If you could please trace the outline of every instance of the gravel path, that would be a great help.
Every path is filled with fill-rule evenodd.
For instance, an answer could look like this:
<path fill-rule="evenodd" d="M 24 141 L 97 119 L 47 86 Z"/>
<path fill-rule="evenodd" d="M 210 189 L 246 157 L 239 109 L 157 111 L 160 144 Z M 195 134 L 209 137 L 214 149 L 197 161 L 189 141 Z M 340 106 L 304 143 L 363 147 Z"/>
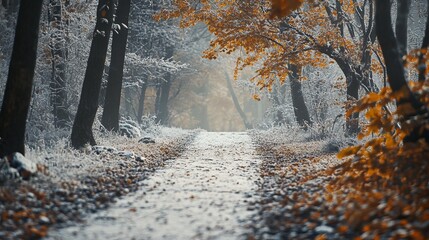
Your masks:
<path fill-rule="evenodd" d="M 86 223 L 50 232 L 50 239 L 245 239 L 248 232 L 245 226 L 255 212 L 249 203 L 255 200 L 254 194 L 257 189 L 259 159 L 256 154 L 250 138 L 246 133 L 223 133 L 201 132 L 181 157 L 169 163 L 164 169 L 160 170 L 143 182 L 141 191 L 119 200 L 108 209 L 95 214 L 89 217 Z"/>

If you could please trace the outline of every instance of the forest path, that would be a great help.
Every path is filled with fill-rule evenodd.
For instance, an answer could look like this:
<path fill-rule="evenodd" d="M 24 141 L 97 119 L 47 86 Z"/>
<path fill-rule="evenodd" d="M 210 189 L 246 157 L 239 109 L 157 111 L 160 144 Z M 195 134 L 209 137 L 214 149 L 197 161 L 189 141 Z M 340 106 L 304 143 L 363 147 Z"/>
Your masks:
<path fill-rule="evenodd" d="M 256 196 L 259 160 L 249 136 L 245 133 L 201 132 L 180 158 L 168 162 L 166 167 L 157 171 L 146 180 L 142 182 L 142 189 L 119 200 L 108 209 L 95 214 L 89 217 L 86 224 L 70 227 L 49 233 L 53 239 L 245 239 L 248 231 L 245 227 L 252 215 L 257 213 L 249 206 L 249 201 L 253 201 Z"/>

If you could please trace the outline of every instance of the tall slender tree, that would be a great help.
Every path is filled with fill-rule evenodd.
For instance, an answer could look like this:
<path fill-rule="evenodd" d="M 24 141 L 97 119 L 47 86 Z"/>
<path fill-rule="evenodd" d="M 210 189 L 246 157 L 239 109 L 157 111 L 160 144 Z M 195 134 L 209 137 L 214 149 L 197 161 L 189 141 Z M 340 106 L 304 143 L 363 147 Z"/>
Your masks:
<path fill-rule="evenodd" d="M 67 54 L 66 39 L 65 35 L 67 22 L 64 20 L 62 15 L 64 10 L 62 0 L 49 0 L 49 17 L 50 25 L 52 28 L 51 41 L 50 45 L 52 56 L 52 75 L 50 84 L 51 96 L 51 104 L 53 109 L 54 121 L 55 127 L 66 128 L 70 120 L 70 115 L 67 106 L 67 98 L 68 96 L 66 86 L 66 62 Z"/>
<path fill-rule="evenodd" d="M 291 92 L 292 100 L 294 111 L 295 117 L 297 122 L 302 128 L 307 129 L 308 125 L 312 124 L 309 113 L 302 91 L 302 87 L 299 78 L 301 74 L 301 67 L 293 64 L 289 64 L 289 69 L 291 72 L 289 76 Z"/>
<path fill-rule="evenodd" d="M 241 106 L 239 102 L 232 85 L 232 82 L 227 72 L 224 73 L 227 85 L 227 87 L 233 101 L 235 107 L 241 118 L 246 129 L 251 129 L 252 127 L 251 123 L 248 120 L 246 115 Z"/>
<path fill-rule="evenodd" d="M 144 109 L 145 99 L 147 87 L 147 79 L 144 83 L 143 81 L 140 91 L 139 101 L 138 110 L 137 119 L 140 124 L 142 122 L 142 118 L 144 113 Z"/>
<path fill-rule="evenodd" d="M 79 103 L 72 130 L 71 137 L 71 143 L 74 148 L 80 148 L 88 144 L 95 145 L 96 143 L 93 135 L 92 128 L 95 118 L 98 106 L 98 102 L 102 79 L 109 41 L 110 33 L 112 26 L 115 2 L 114 0 L 99 0 L 97 8 L 97 18 L 95 27 L 86 71 Z"/>
<path fill-rule="evenodd" d="M 427 7 L 426 12 L 428 13 L 427 16 L 426 22 L 425 33 L 422 43 L 421 48 L 419 59 L 419 65 L 418 63 L 419 69 L 419 82 L 423 82 L 426 80 L 426 76 L 427 67 L 425 63 L 424 62 L 425 59 L 424 58 L 423 50 L 428 48 L 429 46 L 429 0 L 427 0 Z"/>
<path fill-rule="evenodd" d="M 25 153 L 25 147 L 24 147 L 26 123 L 31 97 L 34 73 L 36 63 L 39 28 L 39 24 L 42 8 L 43 0 L 21 0 L 19 10 L 13 49 L 9 69 L 8 77 L 2 105 L 0 113 L 0 157 L 16 152 Z"/>
<path fill-rule="evenodd" d="M 407 39 L 408 17 L 410 11 L 411 1 L 412 0 L 398 0 L 397 3 L 397 16 L 395 29 L 396 34 L 396 38 L 398 43 L 399 52 L 401 57 L 405 55 L 407 52 L 408 39 Z"/>
<path fill-rule="evenodd" d="M 102 125 L 108 130 L 119 131 L 119 114 L 121 94 L 125 56 L 128 34 L 128 22 L 130 10 L 131 0 L 121 0 L 118 4 L 115 21 L 116 25 L 114 29 L 112 44 L 111 62 L 110 65 L 103 113 L 102 118 Z"/>
<path fill-rule="evenodd" d="M 157 122 L 163 125 L 167 125 L 169 116 L 168 107 L 168 103 L 170 96 L 170 92 L 172 81 L 172 76 L 170 72 L 166 72 L 165 75 L 164 79 L 161 84 L 160 88 L 160 92 L 158 105 L 157 112 Z M 166 56 L 166 59 L 170 59 L 173 57 L 174 51 L 174 47 L 172 46 L 167 46 L 165 52 Z"/>
<path fill-rule="evenodd" d="M 411 90 L 406 80 L 405 68 L 402 61 L 402 53 L 400 50 L 403 46 L 405 40 L 401 37 L 395 36 L 392 25 L 391 6 L 391 2 L 388 0 L 376 0 L 376 32 L 382 51 L 387 71 L 389 84 L 393 92 L 399 94 L 397 101 L 398 108 L 402 107 L 406 111 L 402 114 L 404 117 L 417 116 L 429 116 L 429 110 L 423 104 L 414 94 Z M 406 139 L 406 141 L 416 141 L 421 138 L 424 138 L 429 143 L 429 131 L 426 127 L 420 128 L 418 127 L 410 133 Z M 405 14 L 404 18 L 408 18 L 408 11 L 402 11 L 401 14 Z M 425 31 L 425 36 L 427 36 L 429 32 Z M 405 33 L 408 26 L 405 26 Z"/>

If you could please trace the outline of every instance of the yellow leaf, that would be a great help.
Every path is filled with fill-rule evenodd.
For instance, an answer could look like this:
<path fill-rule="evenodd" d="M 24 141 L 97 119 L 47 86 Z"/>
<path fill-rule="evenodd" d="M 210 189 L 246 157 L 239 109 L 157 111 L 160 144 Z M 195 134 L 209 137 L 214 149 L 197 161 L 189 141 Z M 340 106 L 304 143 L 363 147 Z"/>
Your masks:
<path fill-rule="evenodd" d="M 261 100 L 260 96 L 258 94 L 254 94 L 253 97 L 254 100 L 259 101 Z"/>

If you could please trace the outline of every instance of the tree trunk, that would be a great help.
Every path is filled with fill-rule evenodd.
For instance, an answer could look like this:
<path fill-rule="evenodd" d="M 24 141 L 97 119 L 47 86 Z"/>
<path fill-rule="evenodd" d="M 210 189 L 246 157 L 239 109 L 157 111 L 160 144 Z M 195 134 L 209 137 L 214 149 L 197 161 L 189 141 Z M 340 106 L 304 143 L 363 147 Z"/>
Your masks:
<path fill-rule="evenodd" d="M 54 29 L 51 35 L 51 42 L 50 44 L 52 56 L 52 75 L 50 84 L 51 96 L 51 106 L 53 107 L 54 123 L 55 127 L 62 128 L 66 128 L 70 120 L 70 115 L 67 109 L 67 101 L 66 78 L 66 57 L 67 51 L 66 47 L 65 30 L 63 26 L 64 23 L 62 19 L 62 5 L 61 0 L 50 0 L 49 13 L 49 19 L 51 27 Z"/>
<path fill-rule="evenodd" d="M 242 109 L 235 93 L 232 85 L 231 80 L 227 73 L 225 71 L 225 76 L 227 84 L 227 87 L 231 96 L 235 107 L 241 118 L 246 129 L 251 129 L 252 127 L 247 118 L 247 117 Z"/>
<path fill-rule="evenodd" d="M 407 37 L 408 17 L 409 13 L 411 4 L 411 0 L 398 0 L 397 3 L 397 9 L 396 30 L 396 38 L 398 42 L 398 47 L 401 58 L 405 55 L 407 54 Z"/>
<path fill-rule="evenodd" d="M 285 103 L 284 101 L 286 89 L 286 85 L 278 83 L 276 87 L 274 88 L 272 92 L 272 96 L 274 108 L 276 108 L 274 119 L 273 118 L 275 127 L 276 126 L 280 126 L 286 123 L 284 114 L 282 110 L 279 108 Z"/>
<path fill-rule="evenodd" d="M 412 101 L 415 108 L 420 108 L 420 104 L 412 95 L 405 78 L 405 71 L 404 67 L 402 63 L 401 56 L 399 52 L 399 48 L 392 28 L 391 7 L 390 0 L 376 0 L 376 29 L 377 35 L 382 51 L 386 66 L 388 76 L 389 76 L 388 80 L 391 87 L 394 92 L 397 92 L 403 90 L 404 92 L 404 96 L 408 95 L 410 97 L 414 98 Z"/>
<path fill-rule="evenodd" d="M 334 60 L 342 71 L 346 79 L 347 88 L 346 90 L 347 98 L 347 102 L 346 109 L 350 108 L 350 105 L 359 99 L 359 91 L 360 83 L 365 81 L 359 69 L 354 69 L 350 64 L 347 59 L 342 58 L 340 55 L 336 54 L 333 48 L 329 46 L 323 46 L 318 49 L 323 53 L 327 55 Z M 350 117 L 346 119 L 346 134 L 350 136 L 356 135 L 359 131 L 359 113 L 354 113 Z"/>
<path fill-rule="evenodd" d="M 117 10 L 115 22 L 120 28 L 117 33 L 113 33 L 111 60 L 109 71 L 109 75 L 107 84 L 106 95 L 104 103 L 104 107 L 101 124 L 109 131 L 119 131 L 119 115 L 121 92 L 122 88 L 123 72 L 128 33 L 128 22 L 131 0 L 120 0 Z"/>
<path fill-rule="evenodd" d="M 426 107 L 418 100 L 410 89 L 406 81 L 405 75 L 405 71 L 400 54 L 398 50 L 398 44 L 393 31 L 392 24 L 391 12 L 390 10 L 391 4 L 389 0 L 376 0 L 376 27 L 377 35 L 382 51 L 386 66 L 389 84 L 394 93 L 400 93 L 400 97 L 397 101 L 397 105 L 400 106 L 404 104 L 409 104 L 412 108 L 403 114 L 403 116 L 408 117 L 415 115 L 424 115 L 429 113 Z M 405 141 L 416 141 L 424 136 L 426 142 L 429 142 L 429 131 L 425 128 L 421 129 L 417 128 L 408 135 L 405 139 Z"/>
<path fill-rule="evenodd" d="M 346 93 L 347 95 L 347 105 L 348 103 L 347 109 L 359 99 L 359 91 L 360 81 L 355 76 L 349 75 L 347 83 L 347 89 Z M 358 112 L 354 112 L 347 120 L 346 118 L 346 134 L 349 136 L 353 136 L 357 134 L 360 131 L 359 126 L 359 114 Z"/>
<path fill-rule="evenodd" d="M 144 82 L 141 87 L 141 90 L 139 98 L 138 114 L 137 119 L 139 123 L 142 123 L 142 119 L 144 112 L 144 108 L 145 98 L 147 87 L 147 82 Z"/>
<path fill-rule="evenodd" d="M 168 109 L 168 105 L 169 95 L 171 87 L 171 73 L 166 73 L 165 81 L 161 84 L 160 90 L 159 105 L 157 117 L 157 122 L 161 124 L 162 125 L 166 125 L 168 122 L 169 114 Z"/>
<path fill-rule="evenodd" d="M 25 154 L 25 147 L 24 147 L 26 123 L 31 97 L 35 65 L 36 65 L 39 25 L 43 0 L 22 0 L 20 4 L 13 49 L 9 69 L 8 77 L 4 94 L 2 107 L 0 113 L 0 158 L 12 153 L 17 152 Z"/>
<path fill-rule="evenodd" d="M 426 73 L 427 67 L 426 67 L 424 55 L 422 51 L 420 53 L 418 66 L 419 74 L 419 82 L 424 82 L 426 79 Z M 429 45 L 429 0 L 427 0 L 427 17 L 426 21 L 425 34 L 422 43 L 421 49 L 426 51 Z"/>
<path fill-rule="evenodd" d="M 157 113 L 157 122 L 161 124 L 162 125 L 166 125 L 168 122 L 169 115 L 168 108 L 168 103 L 170 95 L 171 84 L 172 78 L 171 73 L 167 72 L 165 75 L 165 79 L 164 80 L 161 84 L 161 91 L 159 99 L 159 107 Z M 170 59 L 173 55 L 174 51 L 173 47 L 170 46 L 166 48 L 166 59 Z"/>
<path fill-rule="evenodd" d="M 112 22 L 114 9 L 114 0 L 99 0 L 97 10 L 97 20 L 93 36 L 87 67 L 83 84 L 82 91 L 71 135 L 71 143 L 74 148 L 80 148 L 89 142 L 92 146 L 96 144 L 95 140 L 93 136 L 92 127 L 97 112 L 99 95 L 106 56 L 109 41 L 110 31 L 112 26 Z"/>
<path fill-rule="evenodd" d="M 288 68 L 291 72 L 289 76 L 291 91 L 291 92 L 293 107 L 297 123 L 303 128 L 306 130 L 308 126 L 312 124 L 312 122 L 309 115 L 308 109 L 306 105 L 302 91 L 302 87 L 299 78 L 301 72 L 301 68 L 293 64 L 289 64 Z"/>

